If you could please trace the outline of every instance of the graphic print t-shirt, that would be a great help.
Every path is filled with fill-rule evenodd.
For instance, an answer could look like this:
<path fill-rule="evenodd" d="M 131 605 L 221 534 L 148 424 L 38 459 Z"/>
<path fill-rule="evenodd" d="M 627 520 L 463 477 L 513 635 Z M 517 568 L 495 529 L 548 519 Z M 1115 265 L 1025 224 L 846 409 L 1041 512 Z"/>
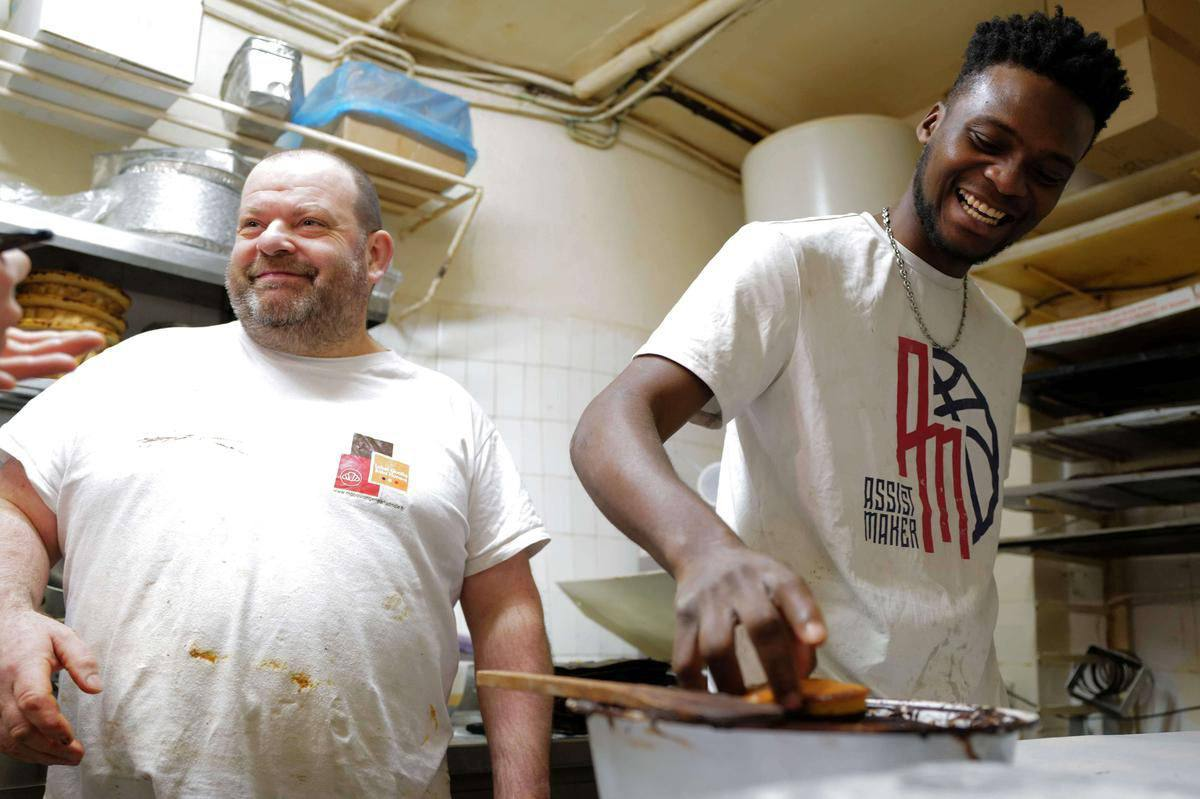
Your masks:
<path fill-rule="evenodd" d="M 837 678 L 862 682 L 880 696 L 998 704 L 1004 700 L 992 640 L 998 606 L 993 572 L 1001 503 L 1024 354 L 1022 335 L 972 282 L 963 339 L 950 353 L 930 345 L 919 331 L 884 230 L 867 214 L 746 225 L 714 257 L 638 354 L 667 357 L 694 372 L 715 396 L 695 422 L 727 424 L 717 511 L 748 545 L 782 560 L 812 587 L 831 633 L 819 656 L 822 670 Z M 960 317 L 963 285 L 905 251 L 916 300 L 935 340 L 952 341 Z"/>
<path fill-rule="evenodd" d="M 107 351 L 50 387 L 0 430 L 0 448 L 21 461 L 33 485 L 58 519 L 68 622 L 97 656 L 106 688 L 97 696 L 84 695 L 63 678 L 61 704 L 88 752 L 80 768 L 51 768 L 49 796 L 199 796 L 449 796 L 442 763 L 451 732 L 446 705 L 458 658 L 454 609 L 463 579 L 547 540 L 507 451 L 487 416 L 456 383 L 388 352 L 334 359 L 294 357 L 258 347 L 237 324 L 142 334 Z"/>

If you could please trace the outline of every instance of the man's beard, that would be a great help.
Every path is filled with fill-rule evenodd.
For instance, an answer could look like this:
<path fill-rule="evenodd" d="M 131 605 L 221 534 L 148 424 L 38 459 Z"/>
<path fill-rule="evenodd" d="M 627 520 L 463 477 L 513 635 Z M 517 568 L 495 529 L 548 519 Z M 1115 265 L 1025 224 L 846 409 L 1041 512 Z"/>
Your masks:
<path fill-rule="evenodd" d="M 296 354 L 319 351 L 350 339 L 362 329 L 366 305 L 372 287 L 368 279 L 364 253 L 332 266 L 325 271 L 323 281 L 314 281 L 310 289 L 297 296 L 267 298 L 259 295 L 250 276 L 277 269 L 315 279 L 317 270 L 292 256 L 270 257 L 261 256 L 236 280 L 231 280 L 232 268 L 227 272 L 226 286 L 232 308 L 251 338 L 266 346 Z"/>
<path fill-rule="evenodd" d="M 951 245 L 940 232 L 937 216 L 937 211 L 925 195 L 923 184 L 930 148 L 928 144 L 923 147 L 914 173 L 912 189 L 915 211 L 927 238 L 934 248 L 956 260 L 966 262 L 973 266 L 988 260 L 1011 245 L 1014 241 L 1005 241 L 983 255 L 978 255 L 966 253 Z"/>

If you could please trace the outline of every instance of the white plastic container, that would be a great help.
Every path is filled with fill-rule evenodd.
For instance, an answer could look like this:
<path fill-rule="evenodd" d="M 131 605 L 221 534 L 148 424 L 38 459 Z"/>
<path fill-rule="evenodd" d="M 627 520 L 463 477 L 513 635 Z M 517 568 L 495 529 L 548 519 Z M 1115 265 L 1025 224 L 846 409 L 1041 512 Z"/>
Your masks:
<path fill-rule="evenodd" d="M 878 212 L 884 205 L 894 203 L 907 190 L 921 149 L 913 127 L 897 119 L 878 115 L 857 114 L 816 119 L 779 131 L 756 144 L 745 157 L 742 169 L 746 221 L 774 221 L 865 211 Z"/>
<path fill-rule="evenodd" d="M 652 720 L 641 713 L 574 703 L 580 710 L 589 710 L 588 731 L 598 790 L 602 799 L 633 799 L 684 796 L 694 799 L 725 797 L 735 793 L 740 798 L 802 796 L 804 782 L 823 778 L 895 769 L 923 762 L 976 760 L 1011 762 L 1020 730 L 1037 724 L 1037 714 L 1005 708 L 987 712 L 993 717 L 986 725 L 976 719 L 977 708 L 939 703 L 869 700 L 868 718 L 861 724 L 832 722 L 807 729 L 721 728 L 706 725 Z M 872 730 L 872 719 L 898 715 L 905 720 L 887 731 Z"/>

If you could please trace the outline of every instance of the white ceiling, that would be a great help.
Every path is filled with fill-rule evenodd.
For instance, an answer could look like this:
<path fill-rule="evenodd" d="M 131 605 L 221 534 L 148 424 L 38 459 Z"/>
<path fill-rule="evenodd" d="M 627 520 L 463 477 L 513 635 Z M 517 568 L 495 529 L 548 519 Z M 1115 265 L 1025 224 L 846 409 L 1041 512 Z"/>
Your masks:
<path fill-rule="evenodd" d="M 720 33 L 674 73 L 672 78 L 774 130 L 814 118 L 845 113 L 879 113 L 906 118 L 936 101 L 953 80 L 974 25 L 993 16 L 1045 9 L 1041 0 L 848 0 L 816 3 L 809 0 L 770 0 Z M 396 29 L 496 62 L 527 68 L 570 83 L 633 43 L 697 5 L 697 0 L 410 0 L 397 21 Z M 749 144 L 667 100 L 659 98 L 646 102 L 636 113 L 736 166 Z M 388 0 L 322 0 L 332 7 L 368 19 L 387 5 Z"/>

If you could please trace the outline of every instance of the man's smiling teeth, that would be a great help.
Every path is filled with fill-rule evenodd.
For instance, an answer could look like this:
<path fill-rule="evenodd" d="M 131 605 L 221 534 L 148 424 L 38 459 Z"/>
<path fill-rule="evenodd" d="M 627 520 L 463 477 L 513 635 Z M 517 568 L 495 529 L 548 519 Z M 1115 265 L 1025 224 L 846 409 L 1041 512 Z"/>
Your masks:
<path fill-rule="evenodd" d="M 1008 216 L 1002 211 L 991 208 L 973 195 L 960 188 L 957 193 L 960 204 L 969 216 L 991 226 L 996 226 Z"/>

